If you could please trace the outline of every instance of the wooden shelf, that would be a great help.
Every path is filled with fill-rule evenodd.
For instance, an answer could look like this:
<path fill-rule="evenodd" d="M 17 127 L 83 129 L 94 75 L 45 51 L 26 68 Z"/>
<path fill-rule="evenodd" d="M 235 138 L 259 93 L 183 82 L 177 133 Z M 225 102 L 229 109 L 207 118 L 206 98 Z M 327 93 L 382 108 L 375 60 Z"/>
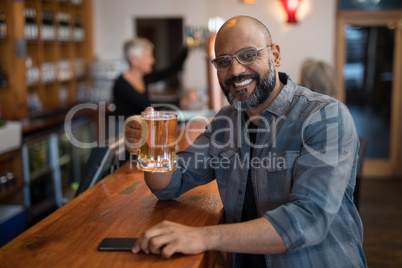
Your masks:
<path fill-rule="evenodd" d="M 55 40 L 44 40 L 43 43 L 45 46 L 55 46 L 59 45 L 59 41 Z"/>
<path fill-rule="evenodd" d="M 7 198 L 22 190 L 22 183 L 20 179 L 18 182 L 9 189 L 7 189 L 7 191 L 0 193 L 0 200 L 6 199 Z"/>
<path fill-rule="evenodd" d="M 66 3 L 62 3 L 56 0 L 27 0 L 23 1 L 9 0 L 0 0 L 0 11 L 6 13 L 7 37 L 0 39 L 0 63 L 7 76 L 8 87 L 0 88 L 0 101 L 5 120 L 18 120 L 22 122 L 22 134 L 25 143 L 34 138 L 39 132 L 59 128 L 64 122 L 65 117 L 68 111 L 77 104 L 77 83 L 88 80 L 87 73 L 90 65 L 94 59 L 93 51 L 92 14 L 92 0 L 83 0 L 82 4 L 78 6 L 71 4 L 71 0 Z M 51 176 L 55 167 L 43 166 L 33 172 L 29 172 L 29 158 L 26 162 L 28 166 L 22 167 L 22 160 L 21 149 L 11 153 L 0 155 L 0 172 L 12 172 L 17 175 L 14 187 L 9 188 L 5 191 L 0 192 L 0 203 L 15 203 L 24 204 L 23 185 L 24 175 L 30 176 L 28 181 L 38 185 L 42 178 Z M 58 16 L 61 12 L 69 14 L 69 24 L 73 33 L 75 17 L 80 16 L 82 26 L 85 30 L 85 38 L 82 42 L 73 39 L 62 41 L 58 39 L 59 22 Z M 59 72 L 62 59 L 66 61 L 65 70 L 73 73 L 72 77 L 63 81 L 57 80 L 46 82 L 42 80 L 43 75 L 42 71 L 43 63 L 54 63 L 56 77 L 60 77 Z M 34 20 L 38 27 L 39 37 L 33 40 L 25 38 L 25 8 L 35 9 L 36 13 Z M 48 12 L 53 14 L 52 24 L 55 31 L 55 40 L 44 40 L 42 36 L 42 12 Z M 31 215 L 35 216 L 54 210 L 57 206 L 52 202 L 43 201 L 32 205 Z M 27 61 L 30 57 L 33 67 L 38 68 L 40 73 L 40 80 L 35 84 L 27 85 Z M 43 107 L 41 111 L 29 112 L 28 96 L 33 93 L 38 95 Z M 75 113 L 74 119 L 83 120 L 87 117 L 95 118 L 96 112 L 89 109 Z M 59 165 L 65 167 L 72 161 L 71 156 L 66 155 L 59 158 Z M 83 76 L 75 77 L 75 71 L 77 67 L 85 71 Z M 28 174 L 23 174 L 21 170 L 26 170 Z M 77 58 L 81 59 L 77 65 Z M 50 64 L 50 71 L 54 71 Z M 33 73 L 33 79 L 37 73 Z M 16 46 L 19 50 L 15 51 Z"/>
<path fill-rule="evenodd" d="M 26 39 L 27 45 L 42 45 L 43 43 L 43 41 L 39 39 L 27 39 L 27 41 Z"/>
<path fill-rule="evenodd" d="M 59 97 L 60 88 L 67 88 L 66 98 L 69 104 L 77 101 L 77 82 L 88 79 L 88 67 L 94 59 L 92 41 L 92 0 L 83 0 L 81 5 L 74 5 L 70 0 L 63 2 L 52 0 L 28 0 L 24 1 L 2 0 L 0 4 L 0 10 L 6 14 L 7 31 L 11 34 L 4 39 L 0 39 L 0 62 L 8 77 L 11 90 L 0 92 L 0 102 L 4 111 L 5 120 L 21 120 L 29 115 L 28 93 L 37 93 L 44 110 L 52 109 L 63 105 L 63 99 Z M 41 81 L 33 85 L 26 85 L 26 62 L 27 57 L 31 58 L 32 66 L 39 68 L 40 73 L 45 62 L 54 63 L 56 74 L 60 69 L 60 61 L 65 60 L 70 63 L 68 69 L 73 72 L 72 79 L 52 81 L 48 83 Z M 25 39 L 25 45 L 26 57 L 17 56 L 18 53 L 7 53 L 15 48 L 15 43 L 19 40 L 24 39 L 25 33 L 25 20 L 24 13 L 26 8 L 34 9 L 36 13 L 34 19 L 39 31 L 39 37 L 35 39 Z M 60 12 L 67 14 L 70 30 L 73 35 L 76 17 L 81 17 L 81 25 L 85 32 L 85 38 L 81 41 L 77 41 L 72 38 L 64 41 L 58 39 L 59 17 Z M 43 23 L 42 12 L 48 12 L 53 14 L 52 22 L 56 35 L 54 40 L 43 40 L 41 36 Z M 85 70 L 84 76 L 76 77 L 74 74 L 76 57 L 82 59 L 82 69 Z M 48 89 L 52 89 L 50 95 Z"/>
<path fill-rule="evenodd" d="M 49 87 L 54 85 L 58 85 L 61 81 L 55 80 L 51 80 L 53 81 L 44 82 L 41 84 L 45 87 Z"/>
<path fill-rule="evenodd" d="M 41 87 L 41 83 L 35 83 L 27 86 L 28 90 L 33 91 L 38 88 Z"/>
<path fill-rule="evenodd" d="M 76 102 L 72 102 L 74 103 L 64 104 L 66 105 L 61 105 L 54 109 L 43 109 L 42 111 L 32 112 L 29 117 L 30 119 L 41 118 L 49 118 L 56 117 L 59 115 L 65 115 L 66 111 L 70 110 L 74 105 L 79 104 Z"/>

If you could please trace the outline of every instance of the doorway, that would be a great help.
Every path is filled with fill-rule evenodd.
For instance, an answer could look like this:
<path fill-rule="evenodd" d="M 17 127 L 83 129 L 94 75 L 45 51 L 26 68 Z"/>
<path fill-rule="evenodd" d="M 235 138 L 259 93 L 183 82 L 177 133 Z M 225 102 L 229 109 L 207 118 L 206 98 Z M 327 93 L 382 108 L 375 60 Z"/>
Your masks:
<path fill-rule="evenodd" d="M 345 25 L 346 51 L 346 61 L 343 69 L 344 83 L 346 94 L 346 103 L 355 121 L 358 134 L 368 139 L 369 145 L 367 149 L 366 157 L 371 158 L 375 158 L 386 159 L 390 157 L 390 132 L 392 88 L 394 71 L 393 70 L 395 30 L 385 26 L 368 26 L 358 27 L 351 25 Z"/>
<path fill-rule="evenodd" d="M 136 30 L 136 35 L 140 37 L 146 38 L 154 44 L 154 54 L 155 60 L 154 69 L 159 70 L 168 66 L 177 58 L 183 46 L 183 18 L 135 18 L 134 22 Z M 165 81 L 162 89 L 159 90 L 172 92 L 180 90 L 182 83 L 179 74 L 175 74 Z"/>
<path fill-rule="evenodd" d="M 347 105 L 355 121 L 358 135 L 368 139 L 368 144 L 365 163 L 363 169 L 363 176 L 390 176 L 402 174 L 400 162 L 402 158 L 401 148 L 402 144 L 400 135 L 402 122 L 401 117 L 402 110 L 399 106 L 402 101 L 402 54 L 400 50 L 402 46 L 402 24 L 399 20 L 398 12 L 376 12 L 371 17 L 363 12 L 343 12 L 338 17 L 337 25 L 336 64 L 336 80 L 339 99 Z"/>

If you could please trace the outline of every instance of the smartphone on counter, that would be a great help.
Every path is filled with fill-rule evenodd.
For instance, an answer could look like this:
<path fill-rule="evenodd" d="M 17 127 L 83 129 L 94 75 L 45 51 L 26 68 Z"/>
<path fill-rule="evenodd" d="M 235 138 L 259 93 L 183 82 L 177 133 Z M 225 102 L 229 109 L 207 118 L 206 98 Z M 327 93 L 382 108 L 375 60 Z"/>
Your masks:
<path fill-rule="evenodd" d="M 137 238 L 104 238 L 100 244 L 99 245 L 98 250 L 101 251 L 130 251 L 137 240 Z"/>

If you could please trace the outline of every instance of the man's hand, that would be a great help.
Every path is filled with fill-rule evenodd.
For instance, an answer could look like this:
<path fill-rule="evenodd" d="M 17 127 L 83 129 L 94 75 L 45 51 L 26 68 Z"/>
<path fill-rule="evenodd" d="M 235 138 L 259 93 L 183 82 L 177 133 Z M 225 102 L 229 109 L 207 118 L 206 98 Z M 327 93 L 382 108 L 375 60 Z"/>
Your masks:
<path fill-rule="evenodd" d="M 132 248 L 132 253 L 137 253 L 141 250 L 147 254 L 151 253 L 160 255 L 165 258 L 171 257 L 174 253 L 193 254 L 197 254 L 209 250 L 213 250 L 253 254 L 276 254 L 286 252 L 287 249 L 283 240 L 272 225 L 266 218 L 262 217 L 254 220 L 239 223 L 215 225 L 200 227 L 191 227 L 166 221 L 161 222 L 143 233 Z"/>
<path fill-rule="evenodd" d="M 139 115 L 130 117 L 126 120 L 126 124 L 124 132 L 125 138 L 125 146 L 128 151 L 133 154 L 139 153 L 138 152 L 140 146 L 141 138 L 141 116 L 140 117 Z M 145 111 L 153 111 L 153 107 L 147 107 Z"/>
<path fill-rule="evenodd" d="M 204 234 L 205 230 L 201 227 L 191 227 L 167 221 L 163 221 L 143 233 L 132 248 L 132 253 L 137 253 L 141 250 L 147 254 L 151 253 L 160 255 L 164 258 L 170 258 L 174 253 L 193 254 L 198 254 L 207 250 L 206 241 L 208 236 Z"/>

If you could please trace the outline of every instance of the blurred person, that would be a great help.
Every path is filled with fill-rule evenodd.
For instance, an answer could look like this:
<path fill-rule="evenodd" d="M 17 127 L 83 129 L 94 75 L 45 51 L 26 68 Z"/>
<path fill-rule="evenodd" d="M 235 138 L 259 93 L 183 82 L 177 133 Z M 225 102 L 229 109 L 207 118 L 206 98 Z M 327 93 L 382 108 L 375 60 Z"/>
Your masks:
<path fill-rule="evenodd" d="M 280 46 L 274 43 L 266 26 L 256 19 L 246 16 L 238 16 L 230 19 L 222 26 L 217 35 L 215 46 L 216 58 L 211 61 L 216 69 L 220 85 L 230 104 L 222 108 L 194 143 L 177 154 L 178 167 L 175 172 L 159 173 L 144 172 L 144 178 L 151 191 L 161 200 L 170 200 L 197 186 L 216 180 L 224 209 L 224 224 L 212 226 L 195 227 L 164 221 L 145 231 L 139 238 L 131 251 L 157 254 L 169 259 L 174 253 L 195 254 L 209 250 L 228 251 L 228 266 L 237 267 L 367 267 L 362 247 L 363 227 L 359 214 L 352 200 L 355 182 L 359 143 L 354 123 L 346 107 L 338 101 L 296 85 L 286 73 L 278 72 L 281 62 Z M 125 130 L 126 146 L 130 152 L 135 153 L 141 137 L 140 117 L 135 116 L 128 119 Z"/>
<path fill-rule="evenodd" d="M 168 78 L 181 70 L 188 54 L 188 49 L 183 47 L 183 49 L 178 57 L 172 65 L 165 69 L 153 72 L 152 67 L 155 62 L 153 54 L 153 45 L 148 39 L 137 37 L 128 40 L 124 43 L 123 50 L 125 58 L 129 64 L 129 69 L 118 77 L 115 81 L 112 91 L 113 91 L 113 100 L 116 107 L 115 115 L 119 116 L 123 116 L 126 118 L 133 115 L 138 115 L 148 107 L 151 105 L 148 94 L 148 88 L 149 84 L 163 80 Z"/>
<path fill-rule="evenodd" d="M 335 81 L 335 77 L 333 68 L 327 63 L 323 61 L 314 59 L 308 59 L 303 62 L 301 69 L 300 85 L 310 89 L 310 90 L 333 97 L 336 97 Z"/>

